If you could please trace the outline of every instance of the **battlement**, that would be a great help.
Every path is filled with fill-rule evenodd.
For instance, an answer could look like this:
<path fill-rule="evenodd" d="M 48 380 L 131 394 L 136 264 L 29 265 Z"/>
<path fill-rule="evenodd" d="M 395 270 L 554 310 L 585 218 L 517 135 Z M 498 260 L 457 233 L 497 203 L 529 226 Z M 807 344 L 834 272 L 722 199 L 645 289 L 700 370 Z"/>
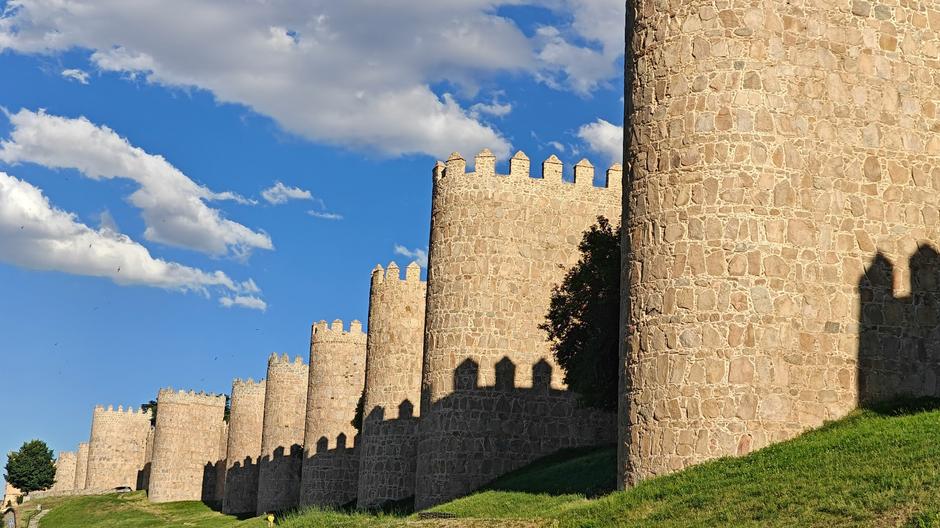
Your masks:
<path fill-rule="evenodd" d="M 104 406 L 99 404 L 95 406 L 94 411 L 96 415 L 134 416 L 139 416 L 148 420 L 151 418 L 151 412 L 149 409 L 145 411 L 130 405 L 125 408 L 123 405 L 118 405 L 116 410 L 113 405 Z"/>
<path fill-rule="evenodd" d="M 336 319 L 332 323 L 328 324 L 324 319 L 312 325 L 312 342 L 339 341 L 360 342 L 364 343 L 366 339 L 366 335 L 362 330 L 362 325 L 360 321 L 356 320 L 350 322 L 348 331 L 344 330 L 344 324 L 342 320 Z"/>
<path fill-rule="evenodd" d="M 225 398 L 224 394 L 207 393 L 203 391 L 197 392 L 193 391 L 175 390 L 171 387 L 159 389 L 157 403 L 169 403 L 192 404 L 224 407 L 225 403 Z"/>
<path fill-rule="evenodd" d="M 432 172 L 435 181 L 449 178 L 464 177 L 485 177 L 496 176 L 514 179 L 573 185 L 586 188 L 620 190 L 622 186 L 622 165 L 616 162 L 607 169 L 603 186 L 594 187 L 595 166 L 586 159 L 582 159 L 573 166 L 574 182 L 568 182 L 563 179 L 564 165 L 556 155 L 552 154 L 542 164 L 541 174 L 534 177 L 530 174 L 530 159 L 520 150 L 509 160 L 509 175 L 497 174 L 495 157 L 488 149 L 484 149 L 474 159 L 474 172 L 467 172 L 467 161 L 457 152 L 452 153 L 446 162 L 437 161 Z"/>
<path fill-rule="evenodd" d="M 388 264 L 388 268 L 384 269 L 378 263 L 372 272 L 372 284 L 373 288 L 378 287 L 384 284 L 415 283 L 422 283 L 421 276 L 420 265 L 415 261 L 409 264 L 406 268 L 404 280 L 402 279 L 398 265 L 393 261 Z"/>
<path fill-rule="evenodd" d="M 299 355 L 292 360 L 290 358 L 288 354 L 284 352 L 280 357 L 277 353 L 273 352 L 268 359 L 268 365 L 290 364 L 298 366 L 302 366 L 305 365 L 303 358 Z"/>
<path fill-rule="evenodd" d="M 232 390 L 233 394 L 237 390 L 244 393 L 259 391 L 263 394 L 265 387 L 266 379 L 261 379 L 257 381 L 253 380 L 250 376 L 248 379 L 234 378 L 232 384 Z"/>

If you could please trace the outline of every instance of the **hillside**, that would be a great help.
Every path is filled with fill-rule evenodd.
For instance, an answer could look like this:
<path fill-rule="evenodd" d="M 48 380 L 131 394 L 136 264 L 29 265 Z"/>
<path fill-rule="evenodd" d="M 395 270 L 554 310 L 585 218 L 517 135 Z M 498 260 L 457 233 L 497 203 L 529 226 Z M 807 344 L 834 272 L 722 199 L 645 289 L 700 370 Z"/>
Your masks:
<path fill-rule="evenodd" d="M 719 460 L 646 482 L 628 491 L 614 493 L 616 453 L 613 448 L 571 451 L 546 458 L 494 482 L 488 489 L 434 508 L 432 513 L 453 519 L 419 519 L 417 515 L 404 515 L 309 511 L 281 520 L 279 527 L 296 528 L 331 526 L 360 527 L 422 526 L 468 528 L 482 526 L 527 527 L 555 526 L 564 527 L 664 526 L 669 527 L 744 526 L 871 526 L 940 527 L 940 404 L 921 401 L 888 408 L 860 411 L 843 420 L 741 458 Z M 130 496 L 69 499 L 49 504 L 53 511 L 41 522 L 41 528 L 136 526 L 198 526 L 206 528 L 264 526 L 260 520 L 237 521 L 211 511 L 197 503 L 153 506 L 137 493 Z"/>

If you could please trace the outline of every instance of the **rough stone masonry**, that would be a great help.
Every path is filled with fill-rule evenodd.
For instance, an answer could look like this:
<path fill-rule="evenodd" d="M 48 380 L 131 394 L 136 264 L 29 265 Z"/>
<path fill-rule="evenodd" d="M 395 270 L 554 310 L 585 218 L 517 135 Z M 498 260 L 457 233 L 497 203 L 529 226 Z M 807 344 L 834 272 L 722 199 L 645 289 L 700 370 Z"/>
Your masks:
<path fill-rule="evenodd" d="M 626 175 L 622 312 L 624 333 L 620 453 L 623 486 L 720 456 L 743 454 L 843 416 L 860 403 L 900 394 L 937 395 L 940 360 L 937 317 L 938 261 L 934 245 L 940 234 L 940 1 L 845 0 L 785 1 L 639 1 L 628 3 L 626 78 Z"/>

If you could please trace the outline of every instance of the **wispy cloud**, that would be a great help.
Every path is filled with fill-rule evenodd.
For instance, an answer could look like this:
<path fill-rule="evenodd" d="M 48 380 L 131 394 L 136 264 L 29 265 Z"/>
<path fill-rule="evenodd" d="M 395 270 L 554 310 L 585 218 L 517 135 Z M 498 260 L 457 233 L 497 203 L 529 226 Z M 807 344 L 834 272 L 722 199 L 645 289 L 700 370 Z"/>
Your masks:
<path fill-rule="evenodd" d="M 151 154 L 133 145 L 106 126 L 98 126 L 83 117 L 74 119 L 23 109 L 9 116 L 13 129 L 8 140 L 0 141 L 0 160 L 9 163 L 29 162 L 52 168 L 73 168 L 92 180 L 124 178 L 135 181 L 141 187 L 130 196 L 130 202 L 140 209 L 146 226 L 144 239 L 194 250 L 217 256 L 229 254 L 244 258 L 254 249 L 273 249 L 273 243 L 267 233 L 252 230 L 242 224 L 224 218 L 220 210 L 206 205 L 211 201 L 233 201 L 244 203 L 249 202 L 233 192 L 214 192 L 192 180 L 160 156 Z"/>
<path fill-rule="evenodd" d="M 247 296 L 237 295 L 233 297 L 220 297 L 219 300 L 220 305 L 227 308 L 236 307 L 240 307 L 262 311 L 262 312 L 266 311 L 267 306 L 266 302 L 259 298 L 254 296 Z"/>
<path fill-rule="evenodd" d="M 89 84 L 89 74 L 83 70 L 77 69 L 66 69 L 61 72 L 61 75 L 65 78 L 79 82 L 81 84 L 85 85 Z"/>
<path fill-rule="evenodd" d="M 320 211 L 312 210 L 308 210 L 307 214 L 313 217 L 328 220 L 341 220 L 344 218 L 341 214 L 329 212 Z"/>
<path fill-rule="evenodd" d="M 417 262 L 423 268 L 427 268 L 428 264 L 428 254 L 426 249 L 414 248 L 416 249 L 410 249 L 402 245 L 396 244 L 394 247 L 394 252 L 395 254 L 404 256 Z"/>
<path fill-rule="evenodd" d="M 291 200 L 312 200 L 313 197 L 310 191 L 302 189 L 298 187 L 288 187 L 278 180 L 273 186 L 261 192 L 262 198 L 271 204 L 276 205 L 283 204 Z"/>

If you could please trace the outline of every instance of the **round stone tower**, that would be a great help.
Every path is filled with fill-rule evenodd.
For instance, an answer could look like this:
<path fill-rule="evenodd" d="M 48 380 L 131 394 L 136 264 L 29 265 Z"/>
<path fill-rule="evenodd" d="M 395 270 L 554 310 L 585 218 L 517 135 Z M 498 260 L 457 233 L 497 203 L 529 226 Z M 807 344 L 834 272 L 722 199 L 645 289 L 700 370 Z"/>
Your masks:
<path fill-rule="evenodd" d="M 554 361 L 545 332 L 539 328 L 548 312 L 552 289 L 562 282 L 566 268 L 579 261 L 581 236 L 603 215 L 616 225 L 621 215 L 621 166 L 610 167 L 604 186 L 594 186 L 594 167 L 585 159 L 573 166 L 574 182 L 564 180 L 562 163 L 553 155 L 543 163 L 539 177 L 530 178 L 530 160 L 520 151 L 509 162 L 509 175 L 496 175 L 494 156 L 486 149 L 476 157 L 474 172 L 466 172 L 466 161 L 455 152 L 446 163 L 435 166 L 429 256 L 426 332 L 415 502 L 420 509 L 465 494 L 500 475 L 559 448 L 611 442 L 616 430 L 613 415 L 592 423 L 588 413 L 581 413 L 563 385 L 563 373 Z"/>
<path fill-rule="evenodd" d="M 415 430 L 420 397 L 426 292 L 426 283 L 420 280 L 420 266 L 413 262 L 408 266 L 403 281 L 396 264 L 392 261 L 385 272 L 380 265 L 373 270 L 370 297 L 362 429 L 359 442 L 359 465 L 358 508 L 373 508 L 414 495 L 416 443 Z"/>
<path fill-rule="evenodd" d="M 240 379 L 233 380 L 230 404 L 229 429 L 226 454 L 226 471 L 222 512 L 228 514 L 242 514 L 256 511 L 257 501 L 259 461 L 262 450 L 262 434 L 264 414 L 265 388 L 265 380 L 257 382 L 249 378 L 246 382 Z"/>
<path fill-rule="evenodd" d="M 352 321 L 348 332 L 343 331 L 343 321 L 335 320 L 329 327 L 324 320 L 312 326 L 310 365 L 306 412 L 306 426 L 304 438 L 304 457 L 301 493 L 301 505 L 331 506 L 347 504 L 355 500 L 358 486 L 358 458 L 355 446 L 357 432 L 353 424 L 357 405 L 362 396 L 365 372 L 366 338 L 359 321 Z"/>
<path fill-rule="evenodd" d="M 225 397 L 221 395 L 179 391 L 168 388 L 159 390 L 157 401 L 157 417 L 153 440 L 153 452 L 148 496 L 151 502 L 167 502 L 193 500 L 204 500 L 206 490 L 214 490 L 216 471 L 209 471 L 217 466 L 219 455 L 219 443 L 224 413 Z"/>
<path fill-rule="evenodd" d="M 107 409 L 97 405 L 93 413 L 92 427 L 89 445 L 85 488 L 92 489 L 112 488 L 126 486 L 136 489 L 138 480 L 138 473 L 144 468 L 147 438 L 150 428 L 151 413 L 139 411 L 130 407 L 125 411 L 121 405 L 116 411 L 111 405 Z"/>
<path fill-rule="evenodd" d="M 77 459 L 75 452 L 60 452 L 55 462 L 55 480 L 51 490 L 56 493 L 63 492 L 72 491 L 74 488 Z"/>
<path fill-rule="evenodd" d="M 76 490 L 83 490 L 86 486 L 86 479 L 88 460 L 89 445 L 86 441 L 78 444 L 76 460 L 76 467 L 75 478 L 73 488 Z"/>
<path fill-rule="evenodd" d="M 287 354 L 280 356 L 273 354 L 269 357 L 263 404 L 264 408 L 260 457 L 256 513 L 283 511 L 297 507 L 300 487 L 305 421 L 305 410 L 307 393 L 308 369 L 299 355 L 292 362 Z"/>
<path fill-rule="evenodd" d="M 622 312 L 625 339 L 620 456 L 624 486 L 715 457 L 743 454 L 843 416 L 860 402 L 899 394 L 936 395 L 939 353 L 916 314 L 932 319 L 926 306 L 937 300 L 935 277 L 911 294 L 908 278 L 915 267 L 936 274 L 936 251 L 926 246 L 939 240 L 940 140 L 936 124 L 940 111 L 940 20 L 935 3 L 881 3 L 864 1 L 724 3 L 696 0 L 665 2 L 638 0 L 628 16 L 625 158 L 630 168 L 626 182 Z"/>

